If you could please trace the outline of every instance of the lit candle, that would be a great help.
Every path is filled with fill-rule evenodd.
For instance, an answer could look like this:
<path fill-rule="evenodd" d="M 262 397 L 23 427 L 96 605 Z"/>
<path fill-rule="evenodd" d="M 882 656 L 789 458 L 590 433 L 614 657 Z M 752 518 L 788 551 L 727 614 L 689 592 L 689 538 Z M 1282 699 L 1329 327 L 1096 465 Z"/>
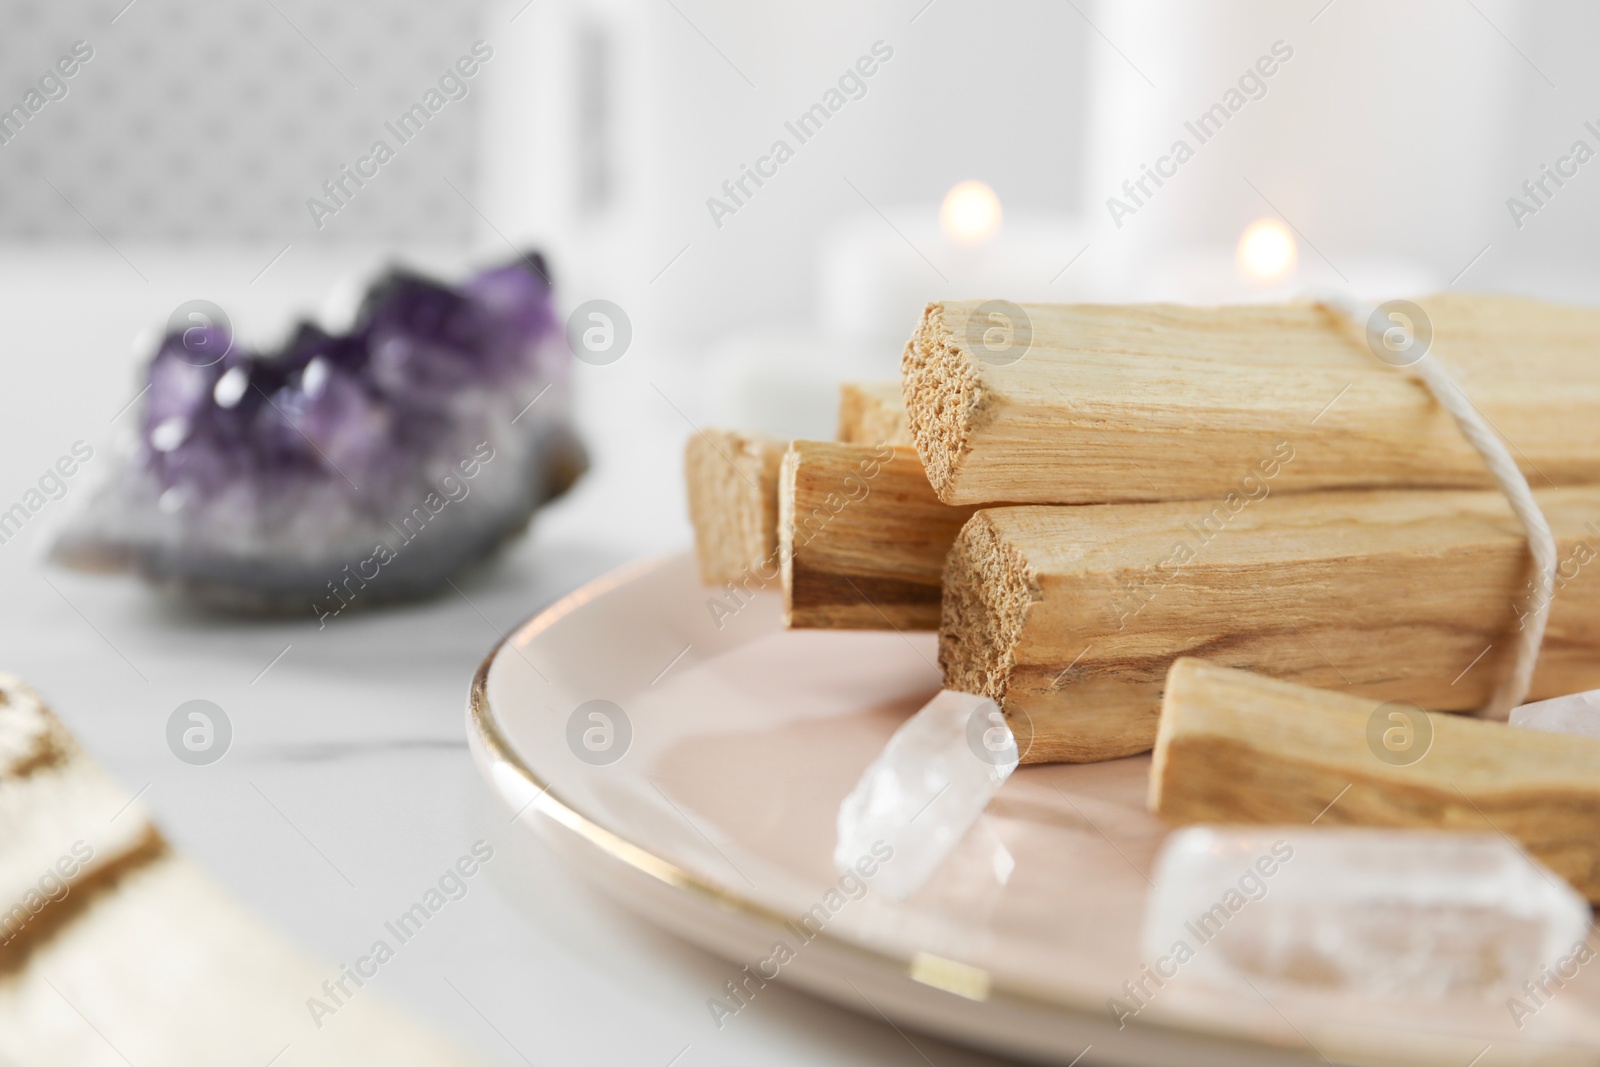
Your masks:
<path fill-rule="evenodd" d="M 819 290 L 823 325 L 830 334 L 898 352 L 919 319 L 923 307 L 931 300 L 1004 298 L 1020 303 L 1083 300 L 1103 291 L 1094 287 L 1104 276 L 1075 262 L 1089 244 L 1083 224 L 1073 216 L 1054 213 L 1006 212 L 996 191 L 981 180 L 966 180 L 952 186 L 938 206 L 892 207 L 858 216 L 824 235 L 819 256 Z"/>
<path fill-rule="evenodd" d="M 1292 275 L 1298 262 L 1298 246 L 1290 229 L 1276 218 L 1264 217 L 1250 224 L 1240 236 L 1235 257 L 1238 273 L 1247 282 L 1265 286 L 1282 282 Z"/>

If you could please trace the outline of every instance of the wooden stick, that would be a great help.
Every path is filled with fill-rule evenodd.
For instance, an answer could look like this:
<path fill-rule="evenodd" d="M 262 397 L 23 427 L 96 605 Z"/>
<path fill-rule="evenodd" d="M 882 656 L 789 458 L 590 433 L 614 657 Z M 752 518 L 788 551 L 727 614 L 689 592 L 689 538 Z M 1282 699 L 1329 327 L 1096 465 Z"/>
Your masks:
<path fill-rule="evenodd" d="M 685 471 L 690 515 L 695 534 L 696 553 L 702 580 L 711 585 L 739 580 L 748 568 L 769 568 L 777 548 L 777 473 L 786 445 L 760 434 L 706 429 L 690 436 L 685 453 Z"/>
<path fill-rule="evenodd" d="M 797 441 L 784 458 L 779 481 L 779 538 L 787 622 L 797 628 L 937 629 L 940 616 L 941 579 L 946 553 L 974 509 L 948 507 L 936 498 L 915 452 L 911 448 Z"/>
<path fill-rule="evenodd" d="M 1210 509 L 1194 502 L 1066 507 L 1011 507 L 979 510 L 956 539 L 945 572 L 940 654 L 947 687 L 992 696 L 1013 717 L 1028 715 L 1035 741 L 1026 761 L 1087 762 L 1144 752 L 1154 741 L 1162 682 L 1173 659 L 1190 654 L 1292 680 L 1383 699 L 1406 699 L 1439 711 L 1480 707 L 1492 689 L 1525 603 L 1528 554 L 1523 533 L 1499 492 L 1391 491 L 1271 495 L 1264 477 Z M 1536 493 L 1558 539 L 1561 576 L 1531 698 L 1600 687 L 1600 577 L 1584 567 L 1600 554 L 1600 488 L 1568 488 Z"/>
<path fill-rule="evenodd" d="M 1460 716 L 1442 715 L 1287 683 L 1193 659 L 1179 659 L 1168 674 L 1150 779 L 1149 808 L 1171 822 L 1267 823 L 1401 827 L 1500 832 L 1513 838 L 1592 901 L 1600 901 L 1600 741 L 1571 735 L 1544 733 Z"/>
<path fill-rule="evenodd" d="M 710 584 L 747 581 L 752 572 L 769 572 L 777 562 L 777 467 L 788 445 L 760 433 L 709 429 L 692 434 L 686 447 L 685 463 L 689 508 L 702 580 Z M 840 393 L 840 441 L 862 444 L 910 444 L 898 380 L 893 382 L 843 383 Z"/>
<path fill-rule="evenodd" d="M 1291 440 L 1301 457 L 1284 475 L 1281 489 L 1420 486 L 1469 488 L 1490 486 L 1482 461 L 1422 385 L 1374 356 L 1361 332 L 1334 313 L 1309 304 L 1237 307 L 1026 305 L 1032 341 L 1007 350 L 1005 344 L 1022 336 L 974 302 L 930 303 L 902 358 L 910 430 L 938 495 L 947 503 L 1021 502 L 1080 503 L 1190 498 L 1221 494 L 1279 440 Z M 1513 297 L 1444 294 L 1421 301 L 1432 327 L 1431 357 L 1443 360 L 1539 485 L 1600 483 L 1600 311 Z"/>
<path fill-rule="evenodd" d="M 897 445 L 911 445 L 911 440 L 900 383 L 896 380 L 884 382 L 842 383 L 840 391 L 839 427 L 837 440 L 844 443 L 871 445 L 886 443 Z"/>

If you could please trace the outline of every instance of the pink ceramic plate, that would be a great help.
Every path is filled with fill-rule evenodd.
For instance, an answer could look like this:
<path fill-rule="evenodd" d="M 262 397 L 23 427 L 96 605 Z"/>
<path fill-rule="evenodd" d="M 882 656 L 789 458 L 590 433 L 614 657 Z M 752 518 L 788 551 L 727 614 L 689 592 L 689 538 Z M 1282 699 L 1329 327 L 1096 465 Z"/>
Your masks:
<path fill-rule="evenodd" d="M 582 588 L 523 625 L 482 664 L 472 686 L 468 728 L 479 767 L 513 812 L 531 807 L 547 818 L 517 822 L 538 826 L 564 857 L 622 904 L 703 947 L 851 1008 L 999 1052 L 1067 1065 L 1092 1045 L 1084 1063 L 1241 1064 L 1322 1063 L 1443 1065 L 1600 1062 L 1600 991 L 1586 969 L 1518 1029 L 1505 1003 L 1378 1003 L 1276 991 L 1253 997 L 1209 990 L 1178 975 L 1120 1028 L 1107 1003 L 1142 974 L 1139 936 L 1151 865 L 1166 830 L 1144 808 L 1148 757 L 1081 766 L 1025 766 L 1018 771 L 928 887 L 904 903 L 873 892 L 870 876 L 842 882 L 831 861 L 837 806 L 897 725 L 940 688 L 932 633 L 785 631 L 776 594 L 761 592 L 743 604 L 700 583 L 689 555 L 634 564 Z"/>

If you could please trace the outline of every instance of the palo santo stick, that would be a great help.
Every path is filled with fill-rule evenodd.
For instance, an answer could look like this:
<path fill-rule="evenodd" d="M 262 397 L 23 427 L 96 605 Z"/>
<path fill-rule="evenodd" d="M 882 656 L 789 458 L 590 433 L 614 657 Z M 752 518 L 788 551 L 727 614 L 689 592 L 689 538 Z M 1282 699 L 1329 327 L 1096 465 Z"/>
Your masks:
<path fill-rule="evenodd" d="M 935 496 L 914 450 L 909 448 L 796 441 L 783 460 L 779 483 L 779 538 L 787 624 L 796 628 L 937 629 L 940 616 L 941 578 L 947 551 L 974 509 L 944 506 Z"/>
<path fill-rule="evenodd" d="M 1486 487 L 1493 485 L 1480 458 L 1421 384 L 1375 358 L 1360 331 L 1336 313 L 1310 304 L 1208 308 L 1167 305 L 1026 305 L 1032 341 L 1006 351 L 1004 330 L 975 302 L 931 303 L 903 355 L 904 391 L 911 433 L 939 498 L 954 505 L 990 502 L 1091 503 L 1218 496 L 1276 441 L 1291 439 L 1302 456 L 1277 488 Z M 1528 477 L 1561 485 L 1600 483 L 1600 310 L 1501 296 L 1445 294 L 1420 301 L 1432 326 L 1431 358 L 1442 359 L 1489 421 L 1509 440 Z"/>
<path fill-rule="evenodd" d="M 709 585 L 739 580 L 748 568 L 769 568 L 777 547 L 777 470 L 786 445 L 760 434 L 708 429 L 691 436 L 685 449 L 685 469 L 689 507 L 701 579 Z"/>
<path fill-rule="evenodd" d="M 690 514 L 702 580 L 710 584 L 747 581 L 751 572 L 769 571 L 777 558 L 777 468 L 787 444 L 758 433 L 707 429 L 689 438 L 685 459 Z M 859 444 L 910 444 L 899 382 L 842 383 L 840 393 L 840 440 Z"/>
<path fill-rule="evenodd" d="M 843 383 L 840 389 L 839 426 L 837 440 L 844 443 L 871 445 L 886 443 L 897 445 L 911 445 L 911 440 L 900 383 L 896 380 L 887 382 Z"/>
<path fill-rule="evenodd" d="M 1472 709 L 1487 701 L 1525 603 L 1528 552 L 1523 532 L 1499 492 L 1391 491 L 1266 495 L 1266 482 L 1257 480 L 1254 499 L 1236 493 L 1210 512 L 1193 502 L 1063 507 L 1013 507 L 979 510 L 964 528 L 951 551 L 945 572 L 940 658 L 948 688 L 991 696 L 1014 718 L 1026 713 L 1035 739 L 1026 761 L 1088 762 L 1144 752 L 1154 741 L 1162 683 L 1172 660 L 1188 654 L 1313 685 L 1444 710 Z M 1536 493 L 1558 541 L 1561 578 L 1530 699 L 1600 687 L 1600 577 L 1584 569 L 1600 545 L 1600 488 L 1566 488 Z"/>
<path fill-rule="evenodd" d="M 1501 832 L 1513 838 L 1592 901 L 1600 901 L 1600 740 L 1547 733 L 1459 716 L 1432 714 L 1280 681 L 1191 659 L 1180 659 L 1169 671 L 1150 779 L 1149 808 L 1171 822 L 1345 825 Z M 1384 735 L 1392 731 L 1393 743 L 1385 747 Z"/>

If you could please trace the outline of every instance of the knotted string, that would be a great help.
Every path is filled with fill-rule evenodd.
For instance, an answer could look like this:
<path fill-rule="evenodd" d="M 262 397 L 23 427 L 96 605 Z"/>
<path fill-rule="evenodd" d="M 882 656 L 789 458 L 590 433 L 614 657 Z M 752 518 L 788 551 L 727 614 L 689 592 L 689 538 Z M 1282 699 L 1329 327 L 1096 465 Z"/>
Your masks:
<path fill-rule="evenodd" d="M 1504 443 L 1431 351 L 1427 351 L 1408 367 L 1450 415 L 1465 438 L 1476 449 L 1525 530 L 1533 561 L 1533 606 L 1523 622 L 1510 671 L 1502 678 L 1488 704 L 1477 713 L 1484 718 L 1506 722 L 1512 709 L 1525 702 L 1547 625 L 1557 566 L 1557 550 L 1552 533 L 1526 479 Z M 1320 305 L 1345 315 L 1372 344 L 1383 342 L 1370 334 L 1369 323 L 1377 305 L 1364 304 L 1345 294 L 1319 294 L 1315 299 Z"/>

